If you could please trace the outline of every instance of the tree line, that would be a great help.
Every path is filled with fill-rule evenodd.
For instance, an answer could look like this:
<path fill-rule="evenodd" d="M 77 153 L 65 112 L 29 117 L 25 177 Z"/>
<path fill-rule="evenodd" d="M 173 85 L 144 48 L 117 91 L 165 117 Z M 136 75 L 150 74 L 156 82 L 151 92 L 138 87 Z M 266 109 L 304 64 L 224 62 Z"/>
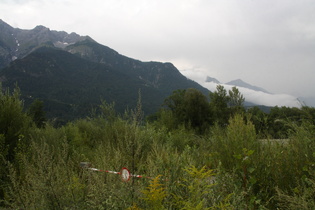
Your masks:
<path fill-rule="evenodd" d="M 215 91 L 210 93 L 208 98 L 199 91 L 195 89 L 179 90 L 174 91 L 172 95 L 165 99 L 164 106 L 159 112 L 149 118 L 157 121 L 162 124 L 167 125 L 171 130 L 183 125 L 184 127 L 194 129 L 197 133 L 202 134 L 211 130 L 211 126 L 217 124 L 222 127 L 227 126 L 230 118 L 237 114 L 241 114 L 253 123 L 257 133 L 260 138 L 287 139 L 290 131 L 291 131 L 290 125 L 295 124 L 300 125 L 306 120 L 307 120 L 315 124 L 315 109 L 311 107 L 303 106 L 301 108 L 293 107 L 280 107 L 276 106 L 270 108 L 270 112 L 265 112 L 257 106 L 249 107 L 244 107 L 245 98 L 236 87 L 232 87 L 232 89 L 228 91 L 222 85 L 218 85 Z"/>

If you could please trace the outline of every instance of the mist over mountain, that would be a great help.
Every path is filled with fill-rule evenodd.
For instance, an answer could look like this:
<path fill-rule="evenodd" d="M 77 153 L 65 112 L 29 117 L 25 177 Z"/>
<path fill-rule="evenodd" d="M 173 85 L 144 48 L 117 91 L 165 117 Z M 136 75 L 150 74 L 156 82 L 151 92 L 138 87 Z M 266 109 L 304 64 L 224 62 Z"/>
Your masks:
<path fill-rule="evenodd" d="M 207 76 L 206 80 L 204 81 L 207 82 L 212 82 L 217 84 L 221 84 L 220 83 L 217 79 Z"/>
<path fill-rule="evenodd" d="M 146 115 L 157 112 L 164 100 L 168 96 L 175 90 L 180 89 L 195 88 L 207 95 L 210 91 L 182 75 L 172 63 L 150 62 L 144 62 L 127 57 L 106 46 L 100 44 L 89 37 L 71 33 L 53 31 L 43 26 L 38 26 L 31 30 L 16 29 L 0 20 L 0 81 L 3 87 L 13 89 L 16 84 L 20 87 L 22 97 L 28 106 L 35 98 L 44 101 L 45 110 L 49 118 L 61 118 L 67 120 L 89 115 L 92 109 L 99 105 L 102 101 L 115 102 L 116 111 L 123 112 L 127 109 L 132 109 L 136 107 L 140 92 L 143 111 Z"/>
<path fill-rule="evenodd" d="M 241 87 L 249 89 L 256 91 L 260 91 L 265 93 L 270 94 L 269 92 L 264 89 L 263 88 L 251 85 L 245 82 L 240 79 L 235 79 L 237 80 L 233 80 L 227 83 L 224 84 L 234 86 Z"/>
<path fill-rule="evenodd" d="M 220 84 L 224 86 L 226 90 L 231 90 L 234 86 L 238 88 L 245 98 L 246 102 L 249 102 L 257 105 L 272 106 L 279 106 L 296 107 L 300 107 L 301 103 L 298 98 L 287 94 L 273 94 L 269 92 L 262 88 L 249 84 L 245 82 L 240 79 L 234 80 L 227 83 L 220 83 L 217 79 L 213 78 L 209 79 L 211 77 L 207 77 L 204 83 L 200 84 L 205 87 L 211 91 L 215 91 L 216 90 L 216 86 Z"/>

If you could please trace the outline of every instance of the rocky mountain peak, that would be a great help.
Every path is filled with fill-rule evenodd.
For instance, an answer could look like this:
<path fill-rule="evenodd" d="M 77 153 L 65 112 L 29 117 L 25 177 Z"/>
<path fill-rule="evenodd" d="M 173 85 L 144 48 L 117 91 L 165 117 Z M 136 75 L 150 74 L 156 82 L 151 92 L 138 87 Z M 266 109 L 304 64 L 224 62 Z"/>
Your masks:
<path fill-rule="evenodd" d="M 40 25 L 37 26 L 32 30 L 37 32 L 44 31 L 50 31 L 50 29 L 44 26 Z"/>
<path fill-rule="evenodd" d="M 252 90 L 259 91 L 266 93 L 270 93 L 262 88 L 255 86 L 249 84 L 240 79 L 235 79 L 237 80 L 233 80 L 225 84 L 239 87 L 247 88 Z"/>
<path fill-rule="evenodd" d="M 208 76 L 207 77 L 205 81 L 206 82 L 213 82 L 219 84 L 221 83 L 216 79 Z"/>
<path fill-rule="evenodd" d="M 64 49 L 66 47 L 77 42 L 88 39 L 92 41 L 91 37 L 85 36 L 81 36 L 75 33 L 69 33 L 62 31 L 57 31 L 51 30 L 43 25 L 39 25 L 34 28 L 30 30 L 26 30 L 22 29 L 14 28 L 9 25 L 2 20 L 0 20 L 0 68 L 7 66 L 10 62 L 17 59 L 22 58 L 29 54 L 41 45 L 45 45 L 48 43 L 53 44 L 55 47 Z"/>

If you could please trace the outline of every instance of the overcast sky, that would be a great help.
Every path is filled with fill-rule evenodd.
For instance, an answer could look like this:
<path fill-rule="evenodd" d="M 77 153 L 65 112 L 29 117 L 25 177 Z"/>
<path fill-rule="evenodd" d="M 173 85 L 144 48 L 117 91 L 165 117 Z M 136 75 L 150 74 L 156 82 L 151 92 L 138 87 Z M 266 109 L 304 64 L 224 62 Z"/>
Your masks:
<path fill-rule="evenodd" d="M 224 83 L 236 79 L 241 79 L 250 84 L 261 87 L 273 93 L 285 93 L 297 96 L 315 96 L 315 0 L 310 0 L 0 0 L 0 18 L 12 26 L 23 29 L 31 29 L 38 25 L 43 25 L 53 30 L 62 30 L 68 32 L 75 32 L 81 35 L 88 35 L 98 42 L 111 48 L 126 56 L 145 61 L 152 61 L 171 62 L 186 76 L 198 82 L 203 82 L 207 76 L 213 77 Z"/>

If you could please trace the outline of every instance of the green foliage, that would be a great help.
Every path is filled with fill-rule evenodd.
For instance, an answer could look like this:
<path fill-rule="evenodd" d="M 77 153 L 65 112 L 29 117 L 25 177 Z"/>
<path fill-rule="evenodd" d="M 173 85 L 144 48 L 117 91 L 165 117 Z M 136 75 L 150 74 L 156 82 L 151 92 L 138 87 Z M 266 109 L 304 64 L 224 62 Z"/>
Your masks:
<path fill-rule="evenodd" d="M 0 205 L 1 207 L 2 200 L 4 196 L 4 186 L 6 185 L 7 179 L 6 174 L 7 176 L 6 165 L 6 158 L 8 150 L 8 148 L 5 143 L 5 138 L 3 134 L 0 134 Z"/>
<path fill-rule="evenodd" d="M 165 99 L 164 104 L 166 106 L 170 109 L 173 114 L 174 118 L 179 122 L 177 123 L 184 122 L 185 122 L 186 115 L 185 110 L 185 96 L 186 90 L 175 90 L 172 95 Z"/>
<path fill-rule="evenodd" d="M 298 153 L 294 154 L 299 156 L 295 159 L 302 158 L 301 163 L 296 162 L 291 164 L 296 165 L 291 168 L 291 170 L 297 170 L 296 166 L 299 168 L 300 169 L 298 179 L 295 179 L 295 185 L 288 189 L 286 188 L 276 188 L 276 199 L 278 202 L 280 207 L 284 209 L 314 209 L 315 205 L 315 199 L 314 201 L 315 191 L 315 178 L 314 174 L 315 174 L 314 162 L 315 152 L 310 156 L 304 153 L 310 150 L 303 150 L 302 154 Z M 312 148 L 315 145 L 311 145 Z M 305 141 L 301 143 L 306 143 Z M 300 168 L 302 166 L 302 171 Z"/>
<path fill-rule="evenodd" d="M 211 93 L 210 94 L 210 105 L 211 109 L 214 114 L 214 118 L 217 123 L 222 126 L 227 124 L 229 117 L 228 107 L 229 97 L 223 85 L 218 85 L 215 92 Z"/>
<path fill-rule="evenodd" d="M 177 120 L 174 116 L 173 118 L 173 112 L 170 110 L 165 109 L 161 109 L 156 115 L 156 119 L 152 122 L 151 123 L 155 125 L 155 127 L 162 129 L 166 129 L 169 131 L 174 130 L 179 127 L 178 126 Z"/>
<path fill-rule="evenodd" d="M 231 88 L 233 89 L 231 90 L 229 90 L 229 106 L 242 107 L 244 103 L 245 99 L 243 96 L 235 86 Z"/>
<path fill-rule="evenodd" d="M 101 117 L 105 119 L 110 122 L 112 122 L 115 120 L 117 113 L 116 115 L 115 104 L 114 102 L 110 103 L 108 103 L 104 100 L 103 99 L 100 106 L 99 106 L 101 113 Z"/>
<path fill-rule="evenodd" d="M 58 128 L 53 127 L 48 121 L 44 127 L 31 126 L 31 119 L 24 113 L 17 95 L 2 92 L 1 99 L 4 105 L 0 113 L 7 118 L 1 118 L 1 128 L 5 131 L 17 130 L 14 133 L 17 140 L 13 148 L 14 160 L 8 159 L 10 148 L 7 142 L 7 132 L 0 133 L 0 161 L 1 191 L 0 208 L 7 209 L 148 209 L 283 209 L 310 209 L 314 208 L 315 158 L 315 140 L 314 109 L 304 107 L 299 111 L 280 108 L 276 110 L 277 119 L 286 116 L 285 127 L 288 139 L 275 140 L 271 139 L 259 139 L 269 129 L 269 116 L 254 109 L 248 114 L 234 113 L 229 119 L 226 126 L 210 125 L 210 132 L 198 133 L 192 128 L 192 124 L 177 124 L 175 113 L 171 109 L 160 112 L 160 120 L 145 124 L 142 122 L 141 97 L 136 108 L 122 115 L 115 112 L 114 104 L 103 101 L 99 111 L 90 117 L 74 121 Z M 146 178 L 131 177 L 130 182 L 122 182 L 120 176 L 104 172 L 105 170 L 120 171 L 122 167 L 127 167 L 131 173 L 141 175 Z M 177 93 L 192 102 L 201 98 L 197 92 L 193 91 L 183 94 Z M 18 119 L 24 119 L 24 124 L 19 121 L 9 121 L 6 115 L 9 105 L 15 110 L 9 116 L 19 116 Z M 104 171 L 94 171 L 79 167 L 79 162 L 90 162 L 92 167 L 101 169 Z M 196 116 L 198 111 L 187 112 Z M 296 113 L 300 114 L 301 120 L 296 117 Z M 279 115 L 284 109 L 285 115 Z M 5 124 L 7 119 L 11 124 Z M 146 177 L 156 177 L 151 180 Z M 259 129 L 255 126 L 262 124 Z"/>
<path fill-rule="evenodd" d="M 143 199 L 148 203 L 148 208 L 158 210 L 165 209 L 164 204 L 163 206 L 163 201 L 167 195 L 166 194 L 165 190 L 162 183 L 161 185 L 159 180 L 161 176 L 159 175 L 152 180 L 147 188 L 147 189 L 142 192 L 144 195 Z"/>
<path fill-rule="evenodd" d="M 0 89 L 0 134 L 4 136 L 5 140 L 4 141 L 4 145 L 7 149 L 7 153 L 5 157 L 8 160 L 14 160 L 15 153 L 15 149 L 17 145 L 19 140 L 21 140 L 20 136 L 23 135 L 25 136 L 27 134 L 30 124 L 30 120 L 28 116 L 23 112 L 23 103 L 20 99 L 20 90 L 16 87 L 11 95 L 9 89 L 3 91 L 1 86 Z"/>
<path fill-rule="evenodd" d="M 8 148 L 6 144 L 5 143 L 5 138 L 4 134 L 0 134 L 0 155 L 1 159 L 5 157 L 6 157 L 6 156 L 8 152 Z"/>
<path fill-rule="evenodd" d="M 217 90 L 212 93 L 210 93 L 210 107 L 214 115 L 214 119 L 216 123 L 217 123 L 221 126 L 226 126 L 228 123 L 228 119 L 232 116 L 236 114 L 241 114 L 245 112 L 244 105 L 243 106 L 245 99 L 243 96 L 236 87 L 232 87 L 232 89 L 227 93 L 226 89 L 221 85 L 217 85 L 216 89 Z"/>
<path fill-rule="evenodd" d="M 34 123 L 35 123 L 37 127 L 44 127 L 46 121 L 45 112 L 43 110 L 44 105 L 43 102 L 37 99 L 35 99 L 35 100 L 30 106 L 28 110 L 28 115 L 32 118 Z"/>
<path fill-rule="evenodd" d="M 280 138 L 284 139 L 288 137 L 291 127 L 290 128 L 290 123 L 295 123 L 300 126 L 304 119 L 310 119 L 310 114 L 312 109 L 304 109 L 306 108 L 299 109 L 295 107 L 291 108 L 287 107 L 279 107 L 275 106 L 277 107 L 272 108 L 268 117 L 269 130 L 267 131 L 275 138 Z"/>
<path fill-rule="evenodd" d="M 199 133 L 204 133 L 210 124 L 211 120 L 211 113 L 207 98 L 199 91 L 193 88 L 185 90 L 178 90 L 174 91 L 172 95 L 165 99 L 164 104 L 171 112 L 171 115 L 174 121 L 169 120 L 172 127 L 177 127 L 183 124 L 188 128 L 190 127 L 194 129 Z M 164 117 L 166 112 L 165 111 L 160 114 Z M 163 117 L 162 120 L 166 120 Z"/>
<path fill-rule="evenodd" d="M 241 113 L 245 112 L 244 106 L 245 98 L 243 96 L 236 87 L 232 87 L 232 90 L 229 90 L 229 101 L 228 103 L 231 110 L 231 113 Z"/>
<path fill-rule="evenodd" d="M 211 192 L 211 188 L 214 186 L 213 181 L 213 177 L 214 175 L 213 170 L 208 170 L 203 166 L 200 170 L 193 166 L 190 167 L 185 169 L 185 171 L 187 174 L 186 178 L 184 178 L 180 184 L 183 188 L 184 194 L 176 197 L 176 199 L 179 203 L 180 209 L 209 209 L 208 203 L 210 202 L 207 199 Z"/>
<path fill-rule="evenodd" d="M 268 136 L 268 115 L 262 111 L 262 110 L 257 107 L 252 107 L 248 109 L 247 112 L 249 114 L 251 121 L 254 125 L 255 126 L 256 134 L 261 138 L 267 138 Z"/>
<path fill-rule="evenodd" d="M 218 158 L 221 162 L 223 167 L 227 169 L 232 169 L 236 164 L 235 155 L 243 154 L 245 148 L 250 150 L 254 150 L 259 143 L 256 138 L 255 129 L 252 123 L 248 120 L 247 124 L 244 120 L 242 115 L 237 114 L 229 120 L 229 124 L 226 130 L 226 133 L 221 131 L 223 130 L 218 128 L 213 130 L 213 146 L 215 151 L 213 155 L 218 156 Z"/>

